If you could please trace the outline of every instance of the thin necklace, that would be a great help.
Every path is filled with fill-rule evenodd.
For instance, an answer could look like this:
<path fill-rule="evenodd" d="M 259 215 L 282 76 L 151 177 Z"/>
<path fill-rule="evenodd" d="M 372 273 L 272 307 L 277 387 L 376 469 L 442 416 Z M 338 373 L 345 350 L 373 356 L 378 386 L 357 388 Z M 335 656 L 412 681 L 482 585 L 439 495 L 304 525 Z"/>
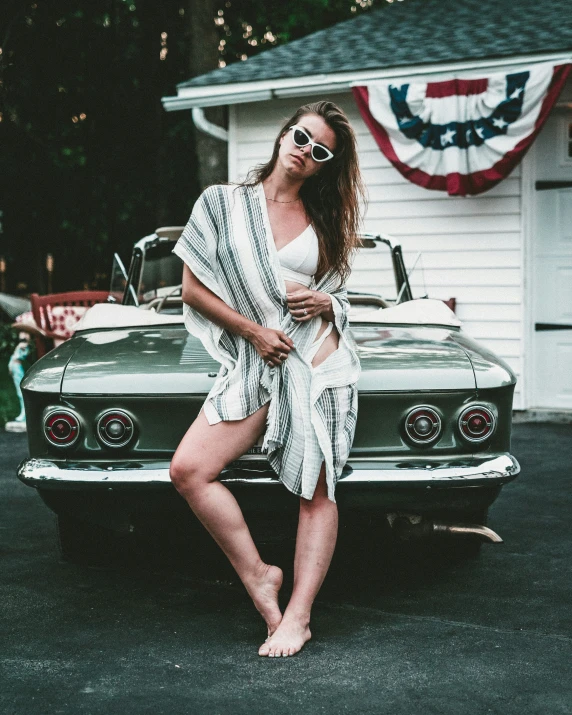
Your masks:
<path fill-rule="evenodd" d="M 270 198 L 265 194 L 265 198 L 269 200 L 274 201 L 280 203 L 291 203 L 300 200 L 301 197 L 296 198 L 296 199 L 289 201 L 282 201 Z"/>

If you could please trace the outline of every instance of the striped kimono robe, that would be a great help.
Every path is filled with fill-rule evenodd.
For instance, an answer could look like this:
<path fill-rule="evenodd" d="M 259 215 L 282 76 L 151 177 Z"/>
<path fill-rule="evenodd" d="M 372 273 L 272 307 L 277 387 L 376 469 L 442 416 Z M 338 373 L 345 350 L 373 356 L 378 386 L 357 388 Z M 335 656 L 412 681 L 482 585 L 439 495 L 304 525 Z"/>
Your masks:
<path fill-rule="evenodd" d="M 205 400 L 203 408 L 209 422 L 243 419 L 270 401 L 262 450 L 284 486 L 298 496 L 311 500 L 324 460 L 329 499 L 335 503 L 335 485 L 347 460 L 355 433 L 358 400 L 357 383 L 361 368 L 354 341 L 349 331 L 348 302 L 345 286 L 339 286 L 339 274 L 331 268 L 316 285 L 314 278 L 309 288 L 331 295 L 336 327 L 340 336 L 339 347 L 314 369 L 308 359 L 310 348 L 322 323 L 321 315 L 304 322 L 295 322 L 288 308 L 284 281 L 281 274 L 278 254 L 270 226 L 262 184 L 252 187 L 229 185 L 213 185 L 205 189 L 194 205 L 190 218 L 173 250 L 204 285 L 236 311 L 262 326 L 281 330 L 291 338 L 295 346 L 281 365 L 270 367 L 259 355 L 250 341 L 215 324 L 185 303 L 184 317 L 187 330 L 201 340 L 208 353 L 221 364 L 217 377 Z"/>

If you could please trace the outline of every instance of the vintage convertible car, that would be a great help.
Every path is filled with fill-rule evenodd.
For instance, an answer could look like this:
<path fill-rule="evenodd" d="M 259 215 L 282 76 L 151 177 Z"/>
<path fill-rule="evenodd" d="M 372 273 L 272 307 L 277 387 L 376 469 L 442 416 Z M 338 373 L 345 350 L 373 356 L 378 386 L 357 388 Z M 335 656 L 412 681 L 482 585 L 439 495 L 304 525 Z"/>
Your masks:
<path fill-rule="evenodd" d="M 103 562 L 114 553 L 116 539 L 160 519 L 170 519 L 176 514 L 193 521 L 194 516 L 169 479 L 169 461 L 186 430 L 197 415 L 219 369 L 199 340 L 189 334 L 183 323 L 181 291 L 182 262 L 171 250 L 182 228 L 163 228 L 135 243 L 128 276 L 116 255 L 109 301 L 87 310 L 73 337 L 44 356 L 28 370 L 22 383 L 28 425 L 29 455 L 18 467 L 18 478 L 35 489 L 55 515 L 62 558 L 76 562 Z M 464 333 L 454 312 L 441 300 L 413 297 L 400 246 L 388 237 L 362 233 L 359 255 L 378 272 L 381 288 L 376 292 L 349 289 L 351 330 L 361 361 L 358 418 L 352 450 L 336 491 L 340 515 L 366 515 L 387 525 L 388 532 L 407 540 L 421 535 L 428 544 L 453 538 L 461 556 L 475 555 L 483 541 L 503 541 L 485 525 L 489 508 L 505 484 L 517 476 L 521 468 L 510 452 L 513 394 L 517 378 L 505 362 Z M 219 478 L 232 490 L 245 512 L 273 513 L 296 506 L 298 500 L 281 485 L 261 449 L 260 443 L 225 468 Z"/>

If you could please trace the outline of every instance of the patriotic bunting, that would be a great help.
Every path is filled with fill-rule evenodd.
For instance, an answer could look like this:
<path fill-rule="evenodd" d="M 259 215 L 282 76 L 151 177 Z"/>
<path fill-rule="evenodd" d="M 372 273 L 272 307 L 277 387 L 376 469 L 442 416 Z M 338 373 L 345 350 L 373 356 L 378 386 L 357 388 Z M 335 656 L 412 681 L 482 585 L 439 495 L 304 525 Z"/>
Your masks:
<path fill-rule="evenodd" d="M 406 83 L 376 81 L 351 87 L 361 114 L 384 155 L 409 181 L 429 189 L 446 191 L 451 195 L 475 195 L 487 191 L 508 175 L 523 157 L 541 128 L 562 89 L 570 70 L 570 64 L 541 63 L 521 71 L 475 79 L 452 79 L 447 81 Z"/>

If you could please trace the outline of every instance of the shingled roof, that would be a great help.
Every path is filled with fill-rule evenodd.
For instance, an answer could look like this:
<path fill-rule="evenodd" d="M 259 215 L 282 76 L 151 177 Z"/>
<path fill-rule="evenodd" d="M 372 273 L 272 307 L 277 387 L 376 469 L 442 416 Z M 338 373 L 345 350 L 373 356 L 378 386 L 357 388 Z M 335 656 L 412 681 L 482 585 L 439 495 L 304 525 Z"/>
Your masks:
<path fill-rule="evenodd" d="M 406 0 L 402 2 L 388 3 L 328 28 L 230 65 L 204 74 L 179 84 L 177 88 L 221 85 L 315 75 L 469 60 L 479 60 L 572 51 L 572 23 L 570 19 L 570 0 Z"/>

